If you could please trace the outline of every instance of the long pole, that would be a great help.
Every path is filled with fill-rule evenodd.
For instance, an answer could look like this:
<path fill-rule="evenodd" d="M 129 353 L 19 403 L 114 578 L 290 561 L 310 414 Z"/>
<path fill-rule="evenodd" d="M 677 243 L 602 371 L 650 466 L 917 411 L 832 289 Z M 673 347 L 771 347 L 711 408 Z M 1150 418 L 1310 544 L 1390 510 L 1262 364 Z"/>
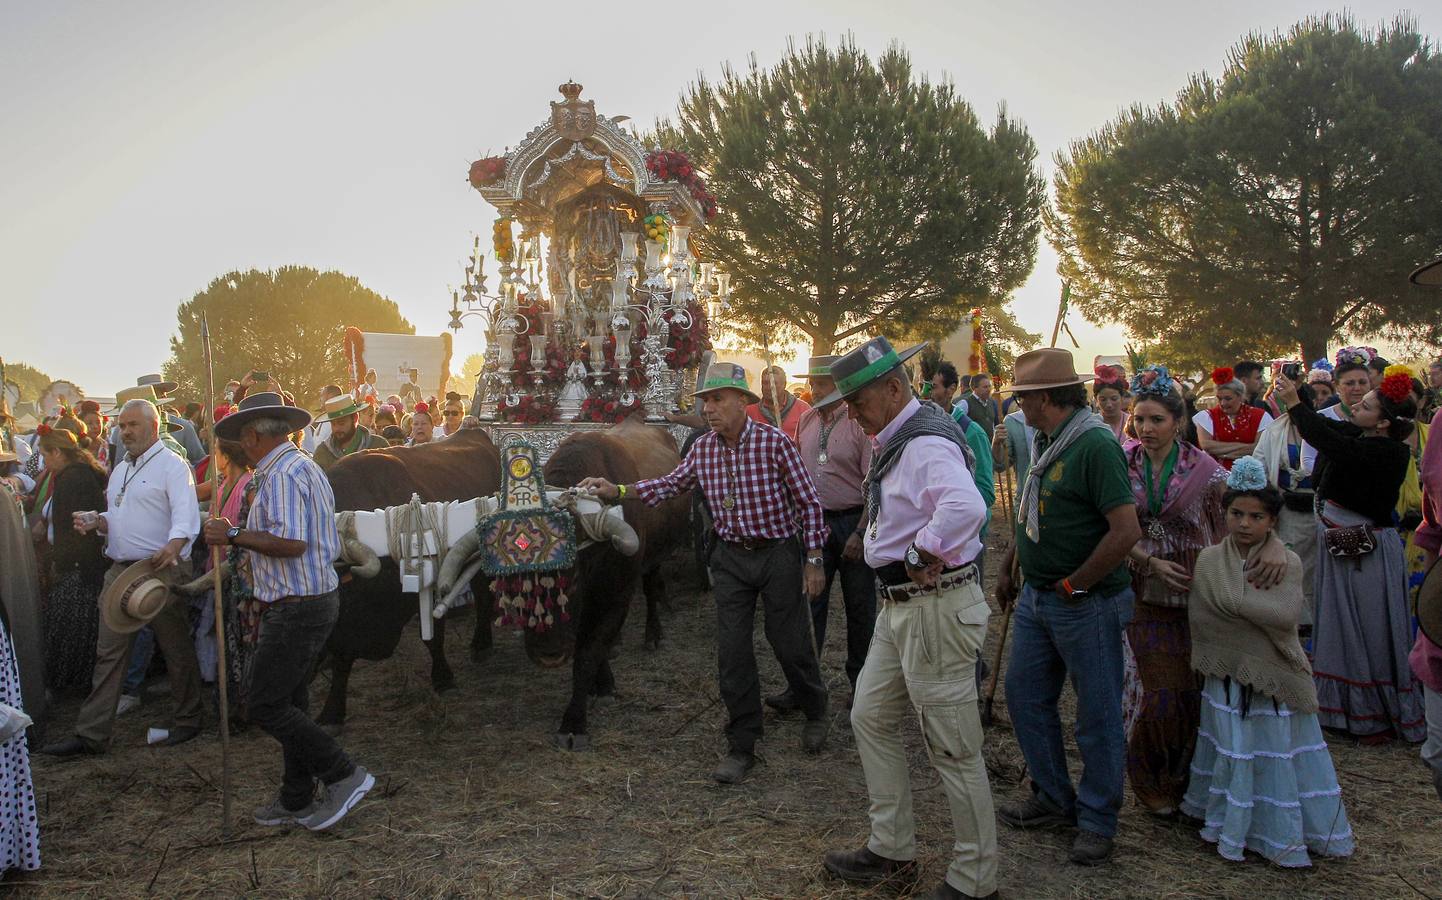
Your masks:
<path fill-rule="evenodd" d="M 222 801 L 223 807 L 222 836 L 228 839 L 231 829 L 231 770 L 228 701 L 228 673 L 226 653 L 225 624 L 221 546 L 213 545 L 210 549 L 213 578 L 214 614 L 217 649 L 217 673 L 222 751 Z M 212 421 L 209 472 L 211 487 L 211 519 L 220 518 L 220 503 L 219 468 L 217 464 L 219 446 Z M 213 414 L 215 402 L 212 348 L 206 315 L 202 312 L 201 335 L 206 371 L 207 407 Z"/>
<path fill-rule="evenodd" d="M 1063 285 L 1059 306 L 1049 346 L 1055 349 L 1064 323 L 1069 303 L 1070 287 L 1070 282 L 1066 281 Z"/>

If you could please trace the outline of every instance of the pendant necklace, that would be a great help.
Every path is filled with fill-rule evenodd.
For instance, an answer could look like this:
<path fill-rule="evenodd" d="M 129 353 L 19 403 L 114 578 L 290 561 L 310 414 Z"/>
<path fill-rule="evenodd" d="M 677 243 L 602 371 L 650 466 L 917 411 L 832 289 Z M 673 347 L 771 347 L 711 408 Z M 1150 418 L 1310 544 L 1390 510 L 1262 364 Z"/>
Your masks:
<path fill-rule="evenodd" d="M 728 511 L 734 509 L 736 505 L 735 494 L 737 490 L 737 483 L 738 479 L 736 471 L 735 452 L 723 446 L 722 450 L 727 465 L 728 489 L 722 500 L 722 506 Z"/>
<path fill-rule="evenodd" d="M 1162 541 L 1166 534 L 1159 517 L 1166 493 L 1178 460 L 1180 445 L 1175 441 L 1161 469 L 1160 485 L 1154 490 L 1152 463 L 1151 456 L 1143 451 L 1145 459 L 1145 470 L 1144 475 L 1147 494 L 1148 511 L 1151 517 L 1151 521 L 1148 526 L 1148 537 L 1155 541 Z"/>
<path fill-rule="evenodd" d="M 836 426 L 841 421 L 841 417 L 839 416 L 830 423 L 825 425 L 821 430 L 819 443 L 820 449 L 817 459 L 819 465 L 825 465 L 829 461 L 828 444 L 830 435 Z"/>
<path fill-rule="evenodd" d="M 117 495 L 115 505 L 118 509 L 122 504 L 123 500 L 129 485 L 135 476 L 153 459 L 160 454 L 154 453 L 142 460 L 138 466 L 131 462 L 131 468 L 123 480 L 121 489 Z"/>

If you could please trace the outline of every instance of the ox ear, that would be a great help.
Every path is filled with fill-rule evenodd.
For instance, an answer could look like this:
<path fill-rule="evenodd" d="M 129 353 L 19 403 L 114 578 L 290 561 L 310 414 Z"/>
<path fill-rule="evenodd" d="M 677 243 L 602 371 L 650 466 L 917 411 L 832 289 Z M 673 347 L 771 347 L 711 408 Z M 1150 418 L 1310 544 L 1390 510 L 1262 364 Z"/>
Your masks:
<path fill-rule="evenodd" d="M 585 536 L 593 542 L 608 542 L 624 556 L 633 556 L 640 550 L 640 539 L 633 527 L 626 522 L 621 506 L 605 506 L 590 498 L 577 498 L 574 514 Z"/>

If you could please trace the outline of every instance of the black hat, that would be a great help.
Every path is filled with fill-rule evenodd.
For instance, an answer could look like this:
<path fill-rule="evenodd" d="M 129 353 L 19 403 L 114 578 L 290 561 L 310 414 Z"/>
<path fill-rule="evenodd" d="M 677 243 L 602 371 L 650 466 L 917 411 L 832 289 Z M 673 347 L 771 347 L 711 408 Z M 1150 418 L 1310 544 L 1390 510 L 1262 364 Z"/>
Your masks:
<path fill-rule="evenodd" d="M 308 412 L 297 407 L 285 405 L 281 395 L 273 392 L 261 392 L 248 395 L 241 400 L 236 410 L 214 425 L 215 434 L 223 440 L 238 440 L 246 423 L 261 418 L 278 418 L 290 424 L 292 432 L 301 430 L 312 422 L 312 417 Z"/>

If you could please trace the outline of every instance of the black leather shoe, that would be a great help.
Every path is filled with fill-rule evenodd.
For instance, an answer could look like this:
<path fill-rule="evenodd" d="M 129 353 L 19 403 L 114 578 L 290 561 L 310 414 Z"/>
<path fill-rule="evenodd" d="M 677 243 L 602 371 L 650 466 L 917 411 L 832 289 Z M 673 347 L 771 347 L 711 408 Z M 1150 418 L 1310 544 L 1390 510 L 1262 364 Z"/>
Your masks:
<path fill-rule="evenodd" d="M 742 782 L 747 774 L 755 765 L 755 759 L 753 754 L 733 750 L 727 757 L 723 759 L 713 773 L 713 777 L 718 783 L 727 784 L 736 784 Z"/>
<path fill-rule="evenodd" d="M 801 709 L 801 704 L 792 691 L 788 689 L 782 693 L 765 698 L 765 704 L 783 715 L 795 712 Z"/>
<path fill-rule="evenodd" d="M 861 884 L 878 884 L 883 882 L 912 883 L 918 874 L 915 860 L 892 860 L 877 855 L 864 845 L 858 850 L 832 850 L 825 854 L 824 867 L 828 872 L 845 881 Z"/>
<path fill-rule="evenodd" d="M 1094 866 L 1102 864 L 1109 860 L 1113 853 L 1114 843 L 1112 839 L 1085 829 L 1079 829 L 1068 857 L 1072 863 L 1085 866 Z"/>
<path fill-rule="evenodd" d="M 824 748 L 830 724 L 829 717 L 816 720 L 808 720 L 803 727 L 801 739 L 801 747 L 804 752 L 811 754 L 819 754 Z"/>
<path fill-rule="evenodd" d="M 159 743 L 160 746 L 174 746 L 182 744 L 192 740 L 198 736 L 201 728 L 193 726 L 182 726 L 171 729 L 168 737 Z"/>
<path fill-rule="evenodd" d="M 102 755 L 104 751 L 83 738 L 76 736 L 41 747 L 38 752 L 43 755 L 64 759 L 90 755 Z"/>
<path fill-rule="evenodd" d="M 922 900 L 998 900 L 999 892 L 995 891 L 983 897 L 978 897 L 962 892 L 943 880 L 939 885 L 926 894 L 916 895 Z"/>
<path fill-rule="evenodd" d="M 1076 823 L 1075 814 L 1068 815 L 1057 809 L 1036 794 L 1020 802 L 1002 805 L 996 808 L 997 818 L 1009 826 L 1020 829 L 1062 827 L 1074 827 Z"/>

